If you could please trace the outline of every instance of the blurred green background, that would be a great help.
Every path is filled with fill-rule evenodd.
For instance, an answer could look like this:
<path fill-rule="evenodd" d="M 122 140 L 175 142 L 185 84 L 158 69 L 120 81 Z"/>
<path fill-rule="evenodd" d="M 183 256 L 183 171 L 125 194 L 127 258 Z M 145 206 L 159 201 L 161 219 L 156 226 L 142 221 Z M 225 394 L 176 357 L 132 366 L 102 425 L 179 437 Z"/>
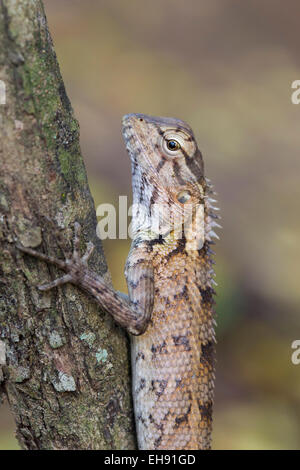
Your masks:
<path fill-rule="evenodd" d="M 300 228 L 299 215 L 299 131 L 300 107 L 291 103 L 291 82 L 300 78 L 299 29 L 300 2 L 296 0 L 245 0 L 241 2 L 234 0 L 153 0 L 149 2 L 145 0 L 45 0 L 44 4 L 65 84 L 81 128 L 81 144 L 96 205 L 103 202 L 117 202 L 119 195 L 131 194 L 130 164 L 121 138 L 120 123 L 122 115 L 131 112 L 177 117 L 186 120 L 194 130 L 205 159 L 206 173 L 215 184 L 222 213 L 222 235 L 217 245 L 218 315 L 218 355 L 213 443 L 214 449 L 300 449 L 300 368 L 291 363 L 291 341 L 300 338 L 299 307 L 300 303 L 299 274 L 300 256 L 298 246 Z M 129 247 L 129 241 L 116 240 L 103 242 L 115 287 L 124 291 L 123 267 Z M 14 425 L 7 406 L 0 408 L 0 449 L 19 448 L 14 436 Z"/>

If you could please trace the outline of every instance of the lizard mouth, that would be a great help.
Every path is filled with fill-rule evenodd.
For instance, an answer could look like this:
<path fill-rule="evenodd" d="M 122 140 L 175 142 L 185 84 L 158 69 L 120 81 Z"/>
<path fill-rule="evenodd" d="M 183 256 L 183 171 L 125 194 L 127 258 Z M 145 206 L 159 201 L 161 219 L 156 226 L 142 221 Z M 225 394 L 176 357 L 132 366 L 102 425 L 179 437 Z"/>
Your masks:
<path fill-rule="evenodd" d="M 136 162 L 137 156 L 143 152 L 143 146 L 141 141 L 136 130 L 136 121 L 139 119 L 143 119 L 141 114 L 126 114 L 122 119 L 122 132 L 126 147 L 126 149 L 132 162 Z"/>

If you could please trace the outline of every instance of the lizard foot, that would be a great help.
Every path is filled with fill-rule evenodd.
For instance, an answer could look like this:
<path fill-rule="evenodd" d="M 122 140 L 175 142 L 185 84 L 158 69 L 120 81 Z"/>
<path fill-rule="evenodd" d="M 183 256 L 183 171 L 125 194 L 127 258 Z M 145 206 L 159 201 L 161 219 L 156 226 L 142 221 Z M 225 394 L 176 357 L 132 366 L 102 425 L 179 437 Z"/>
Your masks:
<path fill-rule="evenodd" d="M 94 249 L 94 243 L 88 242 L 85 254 L 80 258 L 80 241 L 81 227 L 79 223 L 75 221 L 74 229 L 73 253 L 69 259 L 66 255 L 64 261 L 51 256 L 46 255 L 30 248 L 21 245 L 17 245 L 17 248 L 23 252 L 46 262 L 54 265 L 66 272 L 65 275 L 49 283 L 38 286 L 39 290 L 44 291 L 49 290 L 53 288 L 70 282 L 76 284 L 83 277 L 86 270 L 88 261 Z"/>

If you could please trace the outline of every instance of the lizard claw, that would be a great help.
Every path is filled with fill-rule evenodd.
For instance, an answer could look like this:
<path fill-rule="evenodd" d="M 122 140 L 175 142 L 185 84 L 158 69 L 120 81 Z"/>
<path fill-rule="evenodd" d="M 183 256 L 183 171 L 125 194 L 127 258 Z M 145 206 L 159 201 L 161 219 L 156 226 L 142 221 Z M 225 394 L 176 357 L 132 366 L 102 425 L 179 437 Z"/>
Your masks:
<path fill-rule="evenodd" d="M 70 274 L 67 274 L 49 283 L 38 286 L 38 289 L 41 291 L 46 291 L 52 289 L 52 288 L 60 286 L 66 283 L 71 282 L 73 278 L 72 277 Z"/>
<path fill-rule="evenodd" d="M 74 226 L 74 230 L 73 249 L 73 259 L 78 260 L 80 259 L 80 244 L 81 228 L 80 224 L 77 222 L 75 222 Z"/>
<path fill-rule="evenodd" d="M 46 255 L 30 248 L 29 247 L 25 247 L 21 245 L 17 244 L 16 246 L 19 250 L 23 252 L 46 262 L 54 265 L 58 267 L 63 270 L 65 270 L 67 266 L 67 263 L 54 257 Z"/>
<path fill-rule="evenodd" d="M 79 223 L 75 221 L 74 227 L 74 231 L 73 252 L 71 258 L 67 258 L 63 261 L 51 256 L 44 254 L 32 249 L 18 244 L 16 245 L 19 250 L 36 258 L 56 266 L 66 272 L 66 274 L 59 278 L 48 283 L 38 286 L 38 289 L 42 291 L 46 291 L 70 282 L 76 283 L 78 280 L 78 273 L 83 272 L 87 265 L 87 263 L 94 249 L 94 243 L 88 242 L 85 254 L 80 258 L 80 241 L 81 227 Z"/>
<path fill-rule="evenodd" d="M 82 262 L 86 265 L 89 259 L 93 252 L 95 247 L 93 243 L 92 242 L 88 242 L 85 254 L 83 256 L 81 259 Z"/>

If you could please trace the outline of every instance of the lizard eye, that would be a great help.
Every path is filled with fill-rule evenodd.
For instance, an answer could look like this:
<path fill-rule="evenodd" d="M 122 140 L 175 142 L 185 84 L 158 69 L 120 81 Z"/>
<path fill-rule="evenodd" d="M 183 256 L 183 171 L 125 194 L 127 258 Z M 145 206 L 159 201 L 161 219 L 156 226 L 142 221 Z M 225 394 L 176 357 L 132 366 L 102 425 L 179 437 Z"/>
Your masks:
<path fill-rule="evenodd" d="M 161 138 L 160 144 L 165 155 L 168 156 L 173 159 L 175 157 L 181 156 L 181 150 L 183 147 L 185 142 L 183 137 L 175 131 L 173 130 L 167 130 Z"/>
<path fill-rule="evenodd" d="M 167 140 L 167 148 L 172 151 L 175 151 L 180 149 L 181 147 L 178 141 L 171 139 L 173 140 Z"/>

